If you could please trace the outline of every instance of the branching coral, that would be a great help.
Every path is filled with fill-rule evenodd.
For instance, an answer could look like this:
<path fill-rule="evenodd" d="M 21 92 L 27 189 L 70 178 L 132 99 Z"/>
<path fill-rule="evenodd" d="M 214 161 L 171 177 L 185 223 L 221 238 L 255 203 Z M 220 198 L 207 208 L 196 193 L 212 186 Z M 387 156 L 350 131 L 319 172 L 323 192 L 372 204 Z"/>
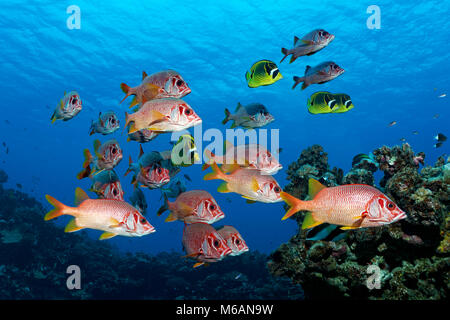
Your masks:
<path fill-rule="evenodd" d="M 268 266 L 273 275 L 290 277 L 294 282 L 302 285 L 308 298 L 420 299 L 448 299 L 450 261 L 449 254 L 449 241 L 450 219 L 446 218 L 450 209 L 450 188 L 447 180 L 448 165 L 441 157 L 433 167 L 425 167 L 419 174 L 418 169 L 425 158 L 425 153 L 415 154 L 408 144 L 390 148 L 385 146 L 373 151 L 373 162 L 366 155 L 357 155 L 365 161 L 354 161 L 352 169 L 344 177 L 342 183 L 362 183 L 374 185 L 373 173 L 378 168 L 384 172 L 381 189 L 407 213 L 408 217 L 396 223 L 382 227 L 359 229 L 347 232 L 347 237 L 339 242 L 306 240 L 306 233 L 300 229 L 304 214 L 300 212 L 293 216 L 299 225 L 299 232 L 287 243 L 280 246 L 270 257 Z M 304 150 L 299 159 L 289 167 L 297 169 L 306 162 L 320 173 L 316 176 L 321 182 L 325 182 L 324 175 L 329 173 L 326 153 L 317 146 Z M 308 180 L 297 176 L 295 171 L 291 171 L 288 178 L 291 182 L 284 190 L 300 199 L 305 199 Z M 369 266 L 376 265 L 380 283 L 380 289 L 370 289 L 367 284 L 371 275 Z M 312 150 L 320 150 L 323 157 L 319 159 L 318 154 Z"/>

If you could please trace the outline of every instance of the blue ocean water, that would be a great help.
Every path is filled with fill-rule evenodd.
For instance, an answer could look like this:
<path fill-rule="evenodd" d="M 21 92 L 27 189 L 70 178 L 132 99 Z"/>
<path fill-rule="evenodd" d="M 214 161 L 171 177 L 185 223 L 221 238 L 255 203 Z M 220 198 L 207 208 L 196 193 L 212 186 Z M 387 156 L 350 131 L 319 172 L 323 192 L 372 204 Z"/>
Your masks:
<path fill-rule="evenodd" d="M 117 138 L 124 151 L 124 158 L 117 168 L 127 199 L 132 193 L 131 176 L 123 177 L 129 155 L 136 160 L 140 146 L 134 142 L 126 142 L 126 135 L 119 131 L 107 137 L 88 136 L 89 125 L 100 111 L 115 110 L 123 124 L 128 102 L 119 104 L 123 96 L 119 83 L 139 84 L 143 69 L 149 74 L 170 68 L 178 71 L 189 84 L 193 92 L 184 98 L 203 119 L 202 130 L 211 128 L 226 129 L 221 123 L 225 107 L 233 111 L 237 103 L 262 102 L 276 118 L 266 129 L 280 129 L 281 162 L 285 168 L 274 177 L 283 186 L 287 183 L 286 171 L 289 164 L 297 159 L 302 149 L 320 143 L 328 154 L 330 164 L 349 171 L 354 154 L 369 152 L 383 145 L 400 144 L 403 137 L 417 151 L 426 152 L 425 164 L 431 164 L 442 154 L 448 152 L 448 143 L 435 150 L 433 136 L 440 132 L 448 135 L 449 97 L 442 97 L 449 89 L 449 2 L 378 1 L 374 3 L 349 1 L 182 1 L 117 1 L 99 2 L 77 1 L 9 1 L 1 5 L 0 24 L 2 113 L 0 123 L 1 140 L 8 146 L 9 153 L 1 152 L 0 164 L 10 177 L 7 187 L 21 183 L 24 191 L 45 202 L 44 194 L 49 194 L 70 206 L 76 186 L 88 190 L 91 182 L 87 179 L 77 180 L 76 175 L 81 169 L 84 148 L 92 148 L 93 139 Z M 217 193 L 218 181 L 204 181 L 200 164 L 182 170 L 191 178 L 187 189 L 204 189 L 212 193 L 227 216 L 217 224 L 231 224 L 239 230 L 251 249 L 269 253 L 297 232 L 294 221 L 281 221 L 284 211 L 282 204 L 248 204 L 239 195 Z M 170 250 L 181 251 L 182 222 L 166 223 L 154 213 L 162 204 L 159 190 L 144 190 L 149 204 L 148 217 L 158 232 L 141 238 L 116 237 L 108 241 L 125 250 L 154 253 Z M 329 46 L 315 55 L 300 58 L 293 63 L 278 63 L 283 58 L 280 49 L 292 45 L 294 35 L 301 36 L 316 28 L 323 28 L 337 36 Z M 344 114 L 312 115 L 307 112 L 306 99 L 318 90 L 348 93 L 356 108 Z M 334 61 L 346 70 L 342 76 L 328 83 L 291 91 L 293 75 L 303 76 L 306 65 L 315 65 L 328 60 Z M 278 64 L 284 78 L 270 87 L 248 88 L 243 74 L 259 59 L 270 59 Z M 83 101 L 83 111 L 70 121 L 51 124 L 49 119 L 63 92 L 77 89 Z M 379 6 L 381 13 L 381 29 L 368 29 L 366 22 L 371 15 L 365 11 L 371 3 Z M 81 9 L 81 28 L 70 30 L 65 23 L 70 15 L 65 11 L 72 4 Z M 170 149 L 170 133 L 143 145 L 145 151 Z M 69 220 L 62 217 L 55 223 L 63 225 Z M 101 232 L 93 231 L 88 234 L 97 237 Z M 387 126 L 391 121 L 397 121 L 396 126 Z"/>

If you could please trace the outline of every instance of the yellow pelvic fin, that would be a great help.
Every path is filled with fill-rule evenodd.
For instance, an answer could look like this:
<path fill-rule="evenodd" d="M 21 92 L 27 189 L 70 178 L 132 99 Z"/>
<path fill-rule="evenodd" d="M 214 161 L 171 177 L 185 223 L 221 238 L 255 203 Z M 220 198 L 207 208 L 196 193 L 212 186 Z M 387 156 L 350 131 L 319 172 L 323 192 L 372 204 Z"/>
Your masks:
<path fill-rule="evenodd" d="M 105 232 L 101 234 L 99 238 L 99 240 L 102 240 L 109 239 L 116 236 L 117 234 L 110 232 Z"/>
<path fill-rule="evenodd" d="M 193 267 L 194 268 L 200 267 L 201 266 L 205 264 L 204 262 L 198 262 L 194 264 Z"/>
<path fill-rule="evenodd" d="M 112 223 L 108 226 L 111 228 L 116 228 L 121 226 L 121 224 L 117 219 L 111 218 L 110 218 L 110 223 Z"/>
<path fill-rule="evenodd" d="M 84 201 L 88 199 L 89 199 L 89 197 L 84 190 L 83 190 L 79 187 L 77 187 L 75 191 L 75 198 L 74 202 L 76 206 L 78 206 Z"/>
<path fill-rule="evenodd" d="M 308 212 L 305 216 L 305 217 L 302 224 L 302 229 L 307 229 L 312 228 L 319 225 L 323 223 L 323 222 L 314 219 L 314 218 L 311 212 Z"/>
<path fill-rule="evenodd" d="M 339 228 L 342 230 L 349 230 L 358 229 L 361 227 L 346 226 Z"/>
<path fill-rule="evenodd" d="M 73 232 L 78 231 L 82 229 L 84 229 L 84 227 L 80 227 L 76 225 L 75 217 L 69 221 L 69 222 L 66 226 L 64 231 L 67 232 Z"/>
<path fill-rule="evenodd" d="M 318 181 L 316 179 L 310 178 L 309 181 L 309 189 L 308 191 L 310 199 L 314 199 L 314 198 L 318 192 L 319 192 L 323 189 L 328 188 L 322 184 Z"/>

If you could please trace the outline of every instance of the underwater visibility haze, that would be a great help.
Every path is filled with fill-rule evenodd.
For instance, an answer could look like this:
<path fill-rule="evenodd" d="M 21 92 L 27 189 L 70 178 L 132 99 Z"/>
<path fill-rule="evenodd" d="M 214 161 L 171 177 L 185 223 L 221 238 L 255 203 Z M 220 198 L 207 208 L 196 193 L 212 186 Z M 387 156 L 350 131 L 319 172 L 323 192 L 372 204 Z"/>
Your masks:
<path fill-rule="evenodd" d="M 2 114 L 0 120 L 0 299 L 299 299 L 330 298 L 373 299 L 449 299 L 450 241 L 449 83 L 449 1 L 379 1 L 374 4 L 350 1 L 137 1 L 110 1 L 101 4 L 82 0 L 53 2 L 40 0 L 30 2 L 10 1 L 1 5 L 0 20 Z M 67 267 L 76 265 L 83 275 L 81 289 L 66 287 Z M 179 163 L 179 155 L 190 163 Z"/>

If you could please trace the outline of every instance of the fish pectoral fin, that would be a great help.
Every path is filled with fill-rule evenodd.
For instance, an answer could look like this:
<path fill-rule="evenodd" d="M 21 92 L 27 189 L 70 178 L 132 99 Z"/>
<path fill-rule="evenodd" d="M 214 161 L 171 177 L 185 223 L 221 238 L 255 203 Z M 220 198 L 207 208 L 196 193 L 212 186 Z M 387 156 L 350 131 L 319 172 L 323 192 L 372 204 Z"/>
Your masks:
<path fill-rule="evenodd" d="M 301 40 L 302 43 L 309 45 L 313 45 L 314 43 L 314 41 L 310 40 Z"/>
<path fill-rule="evenodd" d="M 260 189 L 259 185 L 255 177 L 253 177 L 252 182 L 251 188 L 253 190 L 251 191 L 258 192 Z"/>
<path fill-rule="evenodd" d="M 195 209 L 183 202 L 178 203 L 179 207 L 183 212 L 192 214 L 194 210 Z"/>
<path fill-rule="evenodd" d="M 99 240 L 103 240 L 112 238 L 113 237 L 117 236 L 117 234 L 110 232 L 105 232 L 101 234 L 99 238 Z"/>
<path fill-rule="evenodd" d="M 109 228 L 117 228 L 123 225 L 121 224 L 123 223 L 121 223 L 117 220 L 113 218 L 110 218 L 110 221 L 111 225 L 110 223 Z"/>

